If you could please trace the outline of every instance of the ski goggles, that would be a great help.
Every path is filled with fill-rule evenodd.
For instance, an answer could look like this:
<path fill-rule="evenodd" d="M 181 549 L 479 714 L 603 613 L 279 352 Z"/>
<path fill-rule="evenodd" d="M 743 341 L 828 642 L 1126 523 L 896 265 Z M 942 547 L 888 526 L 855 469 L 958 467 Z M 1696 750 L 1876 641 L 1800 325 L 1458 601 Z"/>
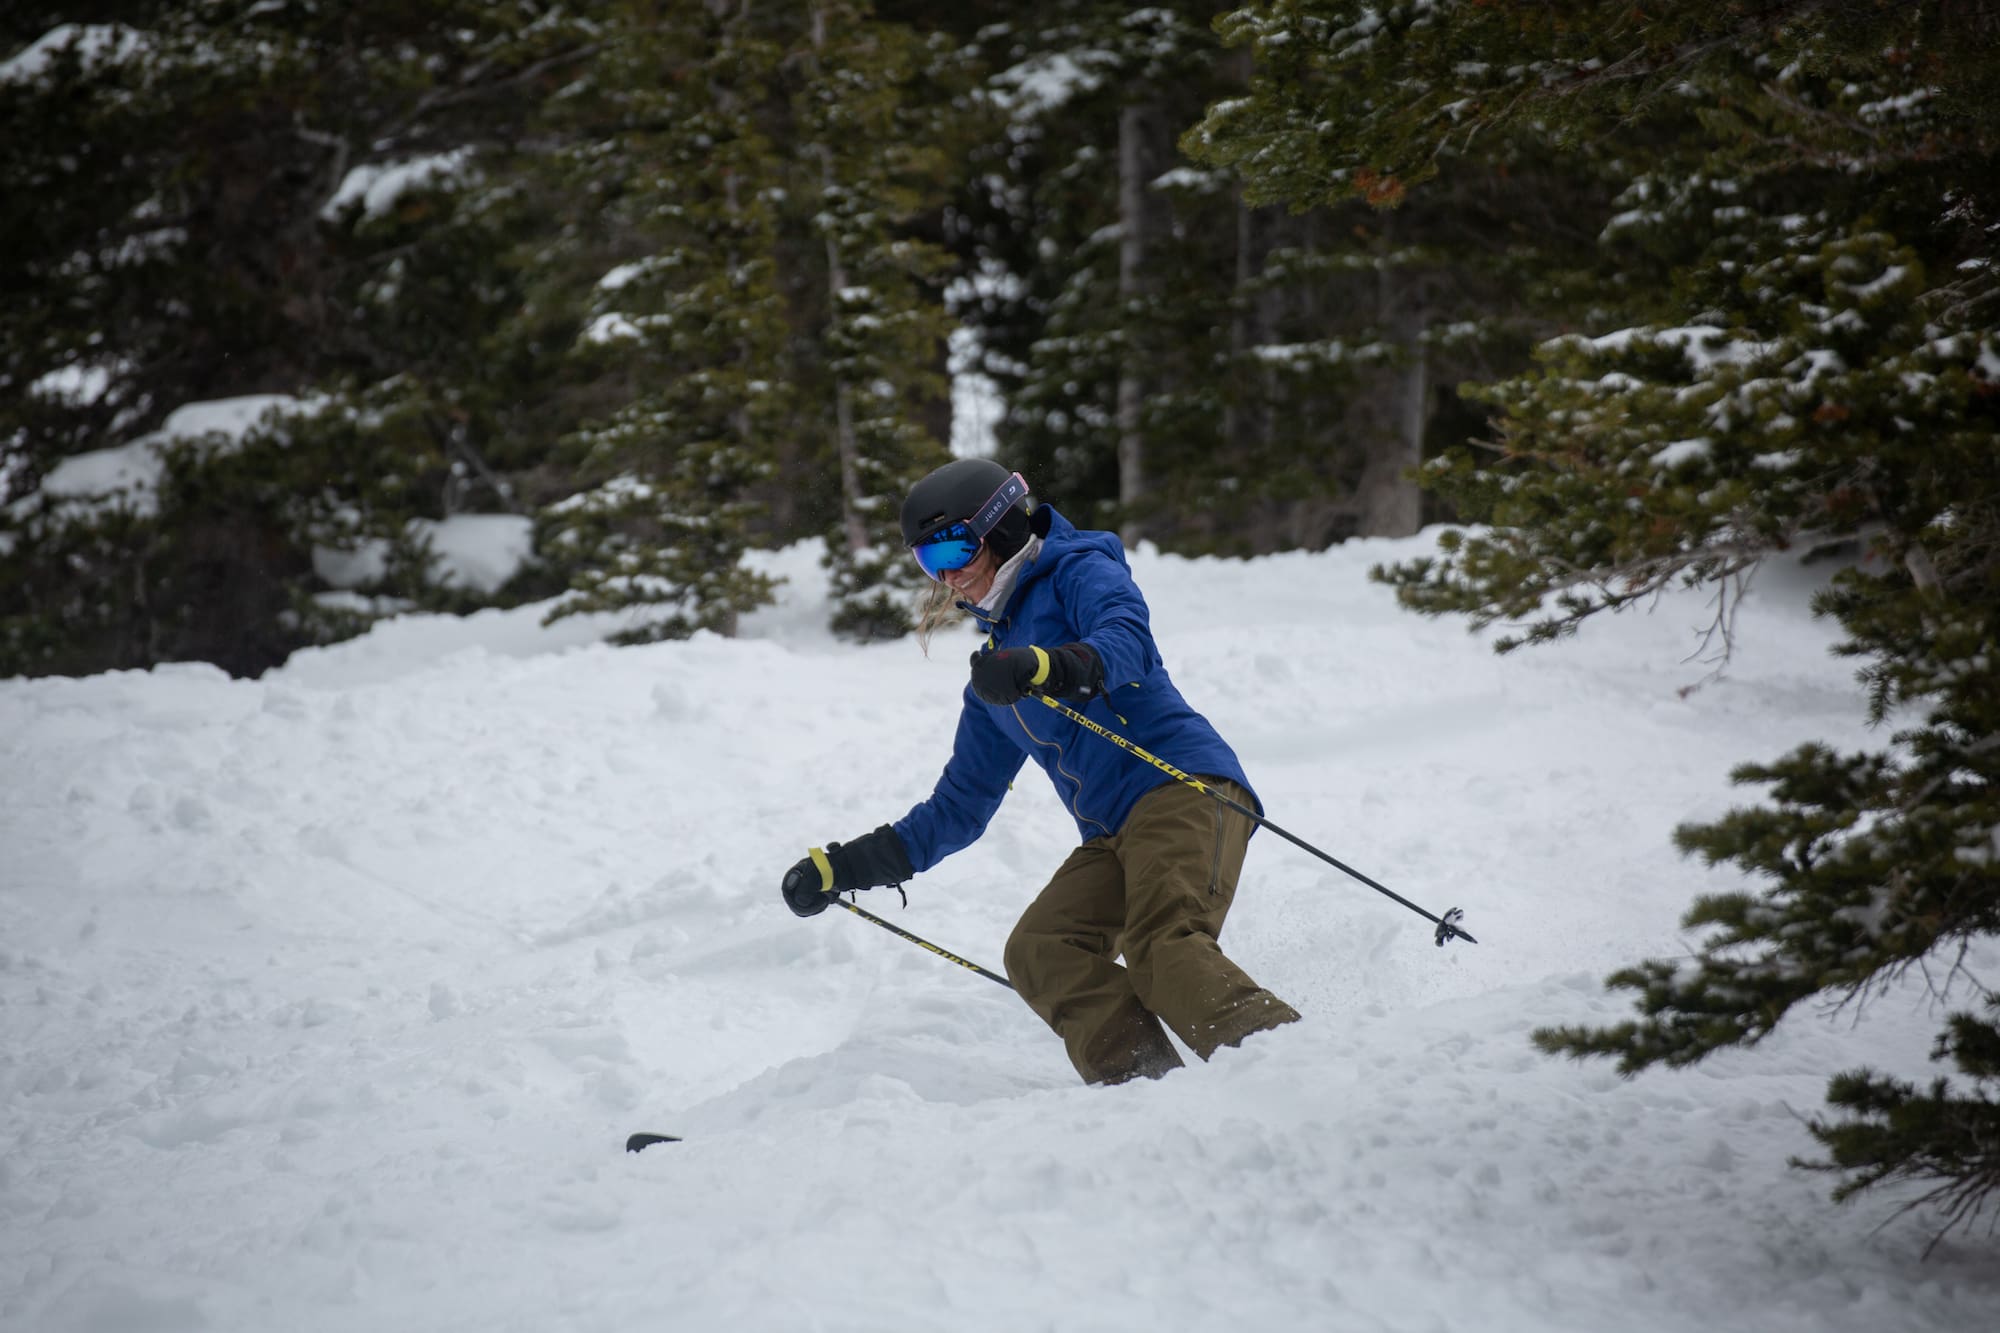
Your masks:
<path fill-rule="evenodd" d="M 962 520 L 952 523 L 921 539 L 911 550 L 918 564 L 931 579 L 938 580 L 947 572 L 962 569 L 974 559 L 983 544 L 983 539 L 974 533 L 970 523 Z"/>
<path fill-rule="evenodd" d="M 912 554 L 926 574 L 934 580 L 940 580 L 945 573 L 964 568 L 975 559 L 986 538 L 1009 508 L 1030 493 L 1025 481 L 1017 471 L 1010 476 L 969 519 L 951 521 L 918 539 L 911 547 Z"/>

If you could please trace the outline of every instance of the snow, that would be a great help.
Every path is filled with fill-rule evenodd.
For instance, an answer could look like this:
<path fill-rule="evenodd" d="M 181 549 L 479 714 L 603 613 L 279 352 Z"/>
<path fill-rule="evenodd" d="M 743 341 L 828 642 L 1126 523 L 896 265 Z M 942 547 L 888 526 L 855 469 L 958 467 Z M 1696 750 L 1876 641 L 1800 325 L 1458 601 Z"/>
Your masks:
<path fill-rule="evenodd" d="M 99 401 L 112 384 L 112 370 L 108 365 L 72 363 L 42 375 L 29 386 L 28 393 L 71 406 L 84 407 Z"/>
<path fill-rule="evenodd" d="M 439 586 L 456 585 L 491 595 L 523 568 L 533 552 L 533 519 L 523 516 L 500 514 L 460 514 L 440 520 L 412 519 L 405 528 L 412 539 L 429 542 L 432 558 L 431 577 Z M 319 546 L 312 553 L 314 572 L 336 590 L 364 587 L 384 577 L 389 568 L 390 544 L 373 537 L 358 542 L 350 548 Z"/>
<path fill-rule="evenodd" d="M 1006 411 L 1004 396 L 995 380 L 978 368 L 980 348 L 976 333 L 968 326 L 961 325 L 953 330 L 949 340 L 949 360 L 952 412 L 949 446 L 954 457 L 992 457 L 997 449 L 997 428 Z"/>
<path fill-rule="evenodd" d="M 1215 193 L 1227 185 L 1227 177 L 1221 172 L 1181 166 L 1160 174 L 1150 182 L 1150 188 L 1157 190 L 1186 190 L 1205 193 Z"/>
<path fill-rule="evenodd" d="M 618 265 L 601 277 L 597 284 L 599 289 L 607 291 L 617 291 L 636 281 L 649 277 L 654 272 L 667 265 L 658 257 L 648 257 L 640 260 Z"/>
<path fill-rule="evenodd" d="M 0 63 L 0 84 L 30 82 L 37 79 L 55 63 L 59 53 L 72 48 L 86 71 L 99 64 L 117 64 L 140 52 L 146 44 L 146 38 L 139 30 L 118 24 L 87 24 L 65 23 L 54 27 L 34 42 Z"/>
<path fill-rule="evenodd" d="M 1006 412 L 1006 401 L 998 382 L 982 368 L 994 359 L 971 324 L 960 323 L 950 332 L 947 363 L 951 386 L 952 416 L 949 447 L 955 457 L 992 457 L 997 447 L 997 429 Z M 995 261 L 986 260 L 976 272 L 954 280 L 945 293 L 949 307 L 957 311 L 978 300 L 1017 300 L 1024 290 L 1020 278 Z"/>
<path fill-rule="evenodd" d="M 1864 302 L 1872 300 L 1902 284 L 1910 271 L 1903 265 L 1893 265 L 1884 269 L 1882 273 L 1867 283 L 1856 285 L 1850 288 L 1855 298 Z"/>
<path fill-rule="evenodd" d="M 1645 209 L 1634 209 L 1621 212 L 1610 218 L 1600 232 L 1600 239 L 1609 240 L 1622 231 L 1639 226 L 1650 226 L 1664 221 L 1666 215 L 1659 210 Z"/>
<path fill-rule="evenodd" d="M 349 170 L 332 196 L 321 209 L 321 216 L 328 221 L 336 220 L 350 207 L 359 201 L 363 217 L 371 219 L 385 215 L 405 192 L 429 187 L 461 177 L 468 169 L 472 155 L 470 149 L 458 149 L 443 153 L 430 154 L 398 162 L 362 164 Z"/>
<path fill-rule="evenodd" d="M 1531 1028 L 1625 1016 L 1596 979 L 1639 958 L 1687 953 L 1676 919 L 1694 893 L 1740 882 L 1673 854 L 1669 830 L 1740 802 L 1726 772 L 1810 738 L 1868 746 L 1863 694 L 1803 605 L 1816 575 L 1767 569 L 1743 606 L 1731 672 L 1682 698 L 1707 607 L 1698 593 L 1596 625 L 1569 646 L 1499 658 L 1457 625 L 1403 614 L 1365 569 L 1429 549 L 1426 537 L 1242 562 L 1134 555 L 1175 678 L 1240 750 L 1274 820 L 1434 911 L 1460 905 L 1479 944 L 1433 948 L 1428 923 L 1270 836 L 1256 838 L 1226 942 L 1237 959 L 1308 1018 L 1155 1083 L 1103 1090 L 1078 1086 L 1055 1038 L 1007 991 L 839 910 L 800 922 L 779 904 L 777 878 L 810 845 L 872 829 L 925 794 L 947 751 L 970 635 L 856 648 L 830 639 L 816 547 L 758 557 L 789 584 L 737 637 L 610 649 L 603 617 L 539 624 L 542 609 L 397 619 L 248 682 L 196 665 L 0 687 L 0 1328 L 74 1330 L 1185 1329 L 1958 1333 L 2000 1324 L 1992 1239 L 1955 1237 L 1921 1263 L 1929 1219 L 1893 1217 L 1907 1190 L 1831 1205 L 1828 1178 L 1787 1168 L 1830 1073 L 1860 1064 L 1921 1077 L 1937 1011 L 1909 986 L 1837 1015 L 1796 1012 L 1760 1047 L 1633 1080 L 1534 1053 Z M 1052 791 L 1026 775 L 982 841 L 869 908 L 985 966 L 1074 837 Z M 637 1128 L 688 1136 L 632 1157 L 621 1144 Z"/>
<path fill-rule="evenodd" d="M 1928 88 L 1920 88 L 1904 94 L 1861 104 L 1855 110 L 1856 116 L 1865 123 L 1881 123 L 1885 121 L 1907 119 L 1918 108 L 1933 98 L 1935 90 Z"/>
<path fill-rule="evenodd" d="M 1266 366 L 1291 370 L 1309 370 L 1321 367 L 1355 363 L 1378 363 L 1387 359 L 1395 350 L 1394 345 L 1378 341 L 1352 345 L 1340 339 L 1324 339 L 1309 342 L 1262 344 L 1251 347 L 1249 353 Z"/>
<path fill-rule="evenodd" d="M 533 520 L 525 516 L 501 514 L 459 514 L 437 521 L 422 520 L 442 581 L 491 595 L 523 568 L 533 552 Z"/>
<path fill-rule="evenodd" d="M 55 500 L 92 502 L 117 497 L 129 498 L 131 508 L 141 513 L 152 513 L 155 494 L 165 469 L 163 450 L 170 440 L 154 434 L 127 445 L 74 455 L 62 461 L 45 476 L 39 492 Z"/>
<path fill-rule="evenodd" d="M 591 345 L 605 344 L 626 339 L 643 339 L 646 335 L 645 328 L 629 316 L 615 311 L 597 316 L 579 335 L 580 342 Z"/>
<path fill-rule="evenodd" d="M 1103 71 L 1117 64 L 1115 55 L 1102 50 L 1044 53 L 1000 72 L 990 80 L 991 95 L 997 105 L 1021 119 L 1035 118 L 1060 109 L 1074 98 L 1093 92 L 1103 83 Z"/>
<path fill-rule="evenodd" d="M 1600 354 L 1623 354 L 1637 344 L 1653 344 L 1673 347 L 1682 352 L 1692 373 L 1698 376 L 1710 374 L 1717 366 L 1750 364 L 1776 351 L 1780 345 L 1776 342 L 1733 337 L 1726 330 L 1707 326 L 1686 326 L 1671 328 L 1633 327 L 1598 336 L 1562 335 L 1544 344 L 1549 347 L 1578 346 Z"/>
<path fill-rule="evenodd" d="M 389 568 L 390 544 L 379 538 L 363 538 L 348 546 L 316 545 L 310 556 L 315 575 L 331 587 L 338 590 L 357 589 L 376 582 L 386 575 Z M 344 600 L 329 605 L 351 605 Z"/>
<path fill-rule="evenodd" d="M 1707 458 L 1712 451 L 1712 441 L 1705 437 L 1696 437 L 1670 443 L 1651 455 L 1651 463 L 1656 469 L 1669 470 L 1687 462 Z"/>
<path fill-rule="evenodd" d="M 158 486 L 165 472 L 165 452 L 179 441 L 213 438 L 224 448 L 234 448 L 251 430 L 274 415 L 321 411 L 326 400 L 278 394 L 259 394 L 187 404 L 168 414 L 159 430 L 124 445 L 71 456 L 52 469 L 43 480 L 38 493 L 57 502 L 59 513 L 80 518 L 108 506 L 122 507 L 142 516 L 155 512 Z"/>

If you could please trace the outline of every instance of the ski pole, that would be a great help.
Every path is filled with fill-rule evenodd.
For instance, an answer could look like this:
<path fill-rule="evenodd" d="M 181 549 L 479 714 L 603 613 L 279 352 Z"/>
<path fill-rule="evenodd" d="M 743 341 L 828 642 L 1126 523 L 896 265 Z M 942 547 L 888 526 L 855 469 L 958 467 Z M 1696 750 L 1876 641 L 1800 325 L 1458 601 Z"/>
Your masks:
<path fill-rule="evenodd" d="M 1462 910 L 1451 908 L 1440 918 L 1362 873 L 1273 823 L 1245 805 L 1235 801 L 1161 759 L 1129 740 L 1047 694 L 1031 692 L 1029 697 L 1036 698 L 1057 712 L 1157 768 L 1176 780 L 1211 797 L 1226 807 L 1240 814 L 1436 924 L 1435 943 L 1441 948 L 1450 938 L 1461 938 L 1476 945 L 1477 940 L 1461 928 Z"/>
<path fill-rule="evenodd" d="M 988 981 L 997 981 L 1011 992 L 1015 984 L 997 973 L 989 973 L 977 963 L 972 963 L 945 949 L 939 949 L 928 940 L 909 933 L 891 921 L 886 921 L 853 905 L 835 893 L 834 901 L 864 921 L 872 921 L 893 935 L 901 935 L 913 945 L 921 945 L 942 959 L 979 975 Z M 680 1135 L 653 1135 L 639 1133 L 626 1140 L 626 1152 L 631 1153 L 643 1153 L 655 1143 L 680 1143 Z"/>
<path fill-rule="evenodd" d="M 920 937 L 835 895 L 833 899 L 835 904 L 950 962 L 954 963 L 1012 990 L 1014 989 L 1007 979 Z"/>
<path fill-rule="evenodd" d="M 989 973 L 977 963 L 963 959 L 948 949 L 939 949 L 928 940 L 909 933 L 891 921 L 884 921 L 869 911 L 863 911 L 836 894 L 833 902 L 843 907 L 864 921 L 872 921 L 893 935 L 900 935 L 913 944 L 928 949 L 942 959 L 979 975 L 988 981 L 997 981 L 1011 992 L 1015 984 L 997 973 Z M 655 1143 L 680 1143 L 680 1135 L 653 1135 L 639 1133 L 626 1140 L 626 1152 L 631 1153 L 643 1153 Z"/>

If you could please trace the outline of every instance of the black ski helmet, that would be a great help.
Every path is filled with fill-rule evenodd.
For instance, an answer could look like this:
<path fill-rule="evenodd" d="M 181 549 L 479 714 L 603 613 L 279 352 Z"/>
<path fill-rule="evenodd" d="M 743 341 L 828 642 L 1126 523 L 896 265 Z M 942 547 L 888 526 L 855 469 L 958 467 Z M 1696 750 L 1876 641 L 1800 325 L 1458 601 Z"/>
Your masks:
<path fill-rule="evenodd" d="M 901 534 L 906 545 L 915 545 L 918 541 L 950 523 L 971 519 L 1013 475 L 1009 469 L 988 458 L 959 458 L 934 470 L 913 485 L 900 510 Z M 1031 499 L 1025 495 L 1005 510 L 984 540 L 1002 562 L 1018 552 L 1029 538 Z"/>

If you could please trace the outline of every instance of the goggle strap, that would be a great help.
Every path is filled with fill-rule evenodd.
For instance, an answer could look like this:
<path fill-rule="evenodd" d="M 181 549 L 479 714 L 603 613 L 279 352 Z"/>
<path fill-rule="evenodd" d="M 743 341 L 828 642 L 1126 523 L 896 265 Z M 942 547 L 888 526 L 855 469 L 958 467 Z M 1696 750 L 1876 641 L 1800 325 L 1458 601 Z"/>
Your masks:
<path fill-rule="evenodd" d="M 1006 511 L 1029 493 L 1029 487 L 1020 473 L 1014 471 L 968 521 L 974 532 L 982 541 L 998 523 Z"/>

